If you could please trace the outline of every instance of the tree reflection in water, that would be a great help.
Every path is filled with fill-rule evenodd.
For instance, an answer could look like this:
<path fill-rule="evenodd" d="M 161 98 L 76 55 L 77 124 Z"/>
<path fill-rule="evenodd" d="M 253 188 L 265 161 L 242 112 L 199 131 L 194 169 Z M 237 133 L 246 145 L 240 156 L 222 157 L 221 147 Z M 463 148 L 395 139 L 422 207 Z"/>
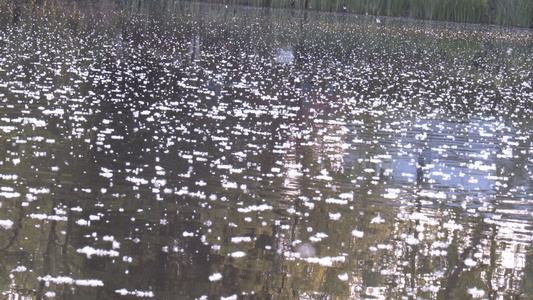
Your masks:
<path fill-rule="evenodd" d="M 6 297 L 95 299 L 125 297 L 153 297 L 158 299 L 239 297 L 244 299 L 281 298 L 421 298 L 444 299 L 516 297 L 531 295 L 531 196 L 532 192 L 531 115 L 531 31 L 387 19 L 378 25 L 372 17 L 217 6 L 171 1 L 119 3 L 110 0 L 86 4 L 56 1 L 16 6 L 0 0 L 1 9 L 0 117 L 0 219 L 1 285 Z"/>

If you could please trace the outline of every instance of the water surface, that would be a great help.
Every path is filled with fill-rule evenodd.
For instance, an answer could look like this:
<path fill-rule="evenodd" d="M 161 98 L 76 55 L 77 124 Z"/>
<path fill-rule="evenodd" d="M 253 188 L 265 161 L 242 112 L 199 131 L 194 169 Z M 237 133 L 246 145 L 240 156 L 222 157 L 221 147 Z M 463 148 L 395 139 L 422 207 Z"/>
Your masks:
<path fill-rule="evenodd" d="M 532 245 L 533 195 L 533 34 L 530 30 L 321 13 L 196 4 L 166 1 L 115 3 L 111 0 L 90 4 L 52 2 L 33 6 L 3 6 L 0 15 L 0 287 L 4 298 L 112 299 L 123 298 L 189 299 L 447 299 L 532 297 L 533 291 Z"/>

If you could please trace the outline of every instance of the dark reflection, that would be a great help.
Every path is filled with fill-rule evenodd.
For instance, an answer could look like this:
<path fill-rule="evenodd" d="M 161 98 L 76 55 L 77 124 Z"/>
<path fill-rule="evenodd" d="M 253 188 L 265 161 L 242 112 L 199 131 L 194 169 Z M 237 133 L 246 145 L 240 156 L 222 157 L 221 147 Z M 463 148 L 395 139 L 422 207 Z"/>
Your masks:
<path fill-rule="evenodd" d="M 531 235 L 529 195 L 533 192 L 531 150 L 531 52 L 529 31 L 395 20 L 378 25 L 373 17 L 204 5 L 178 1 L 88 2 L 56 2 L 0 3 L 1 32 L 0 69 L 0 253 L 1 286 L 5 296 L 68 299 L 132 298 L 183 299 L 296 299 L 419 298 L 518 297 L 531 291 Z"/>

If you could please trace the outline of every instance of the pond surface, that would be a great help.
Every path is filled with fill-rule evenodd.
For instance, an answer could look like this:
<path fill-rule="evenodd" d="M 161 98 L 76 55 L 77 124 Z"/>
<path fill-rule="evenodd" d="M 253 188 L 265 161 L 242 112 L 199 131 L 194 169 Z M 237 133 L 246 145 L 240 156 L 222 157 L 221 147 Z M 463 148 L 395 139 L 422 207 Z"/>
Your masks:
<path fill-rule="evenodd" d="M 84 5 L 76 2 L 49 2 L 33 6 L 14 6 L 0 1 L 0 290 L 4 299 L 110 299 L 133 298 L 180 299 L 491 299 L 529 298 L 533 296 L 533 87 L 533 34 L 531 30 L 333 14 L 207 5 L 162 0 L 116 4 L 113 0 Z"/>

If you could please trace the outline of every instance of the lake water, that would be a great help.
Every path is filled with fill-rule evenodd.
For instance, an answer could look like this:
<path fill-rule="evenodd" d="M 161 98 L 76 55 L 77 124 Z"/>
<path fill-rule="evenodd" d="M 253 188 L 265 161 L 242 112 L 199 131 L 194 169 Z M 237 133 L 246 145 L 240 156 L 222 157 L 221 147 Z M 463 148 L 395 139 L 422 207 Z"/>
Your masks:
<path fill-rule="evenodd" d="M 119 299 L 123 298 L 196 299 L 530 299 L 533 294 L 533 34 L 531 30 L 337 14 L 210 5 L 170 1 L 101 1 L 91 5 L 68 1 L 16 6 L 0 0 L 0 287 L 3 299 Z"/>

